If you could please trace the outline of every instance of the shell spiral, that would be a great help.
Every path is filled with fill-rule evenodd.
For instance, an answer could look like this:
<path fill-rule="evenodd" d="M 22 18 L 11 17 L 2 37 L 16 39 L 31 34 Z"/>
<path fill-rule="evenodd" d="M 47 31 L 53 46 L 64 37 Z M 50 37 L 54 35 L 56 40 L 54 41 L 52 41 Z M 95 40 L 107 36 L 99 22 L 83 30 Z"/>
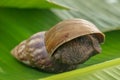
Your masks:
<path fill-rule="evenodd" d="M 44 36 L 45 32 L 39 32 L 37 33 L 32 36 L 27 40 L 25 40 L 22 42 L 11 51 L 13 52 L 11 52 L 13 56 L 14 56 L 20 61 L 26 64 L 35 67 L 33 66 L 37 67 L 35 66 L 41 67 L 41 68 L 45 66 L 45 65 L 48 66 L 50 61 L 49 56 L 46 50 L 44 39 L 45 39 Z"/>

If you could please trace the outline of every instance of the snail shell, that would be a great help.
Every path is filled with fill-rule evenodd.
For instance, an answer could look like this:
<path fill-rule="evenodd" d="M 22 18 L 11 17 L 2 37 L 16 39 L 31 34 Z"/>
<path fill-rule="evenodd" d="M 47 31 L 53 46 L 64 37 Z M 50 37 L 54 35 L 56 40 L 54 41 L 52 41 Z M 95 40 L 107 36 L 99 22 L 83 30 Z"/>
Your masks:
<path fill-rule="evenodd" d="M 66 20 L 59 23 L 47 31 L 39 32 L 30 37 L 29 39 L 25 40 L 22 42 L 11 51 L 12 55 L 14 56 L 20 61 L 24 63 L 33 67 L 36 67 L 42 70 L 49 72 L 62 72 L 71 70 L 76 68 L 78 64 L 80 64 L 84 62 L 92 56 L 96 54 L 96 53 L 100 53 L 101 49 L 100 47 L 100 43 L 104 42 L 104 34 L 96 28 L 96 26 L 90 22 L 87 21 L 82 19 L 69 19 L 71 20 Z"/>

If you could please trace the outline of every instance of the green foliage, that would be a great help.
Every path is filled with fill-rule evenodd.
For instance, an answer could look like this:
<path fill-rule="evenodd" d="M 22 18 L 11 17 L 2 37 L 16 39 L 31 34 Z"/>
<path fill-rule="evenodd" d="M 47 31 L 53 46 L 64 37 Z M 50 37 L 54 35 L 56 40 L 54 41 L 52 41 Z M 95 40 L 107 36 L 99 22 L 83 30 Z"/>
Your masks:
<path fill-rule="evenodd" d="M 67 8 L 58 4 L 56 4 L 53 2 L 49 0 L 1 0 L 0 3 L 0 7 L 4 7 L 17 8 L 56 8 L 67 9 Z"/>
<path fill-rule="evenodd" d="M 32 68 L 22 64 L 15 59 L 14 59 L 10 53 L 11 49 L 17 45 L 18 43 L 27 38 L 31 35 L 39 31 L 46 30 L 50 27 L 57 23 L 57 22 L 61 20 L 51 12 L 48 10 L 29 9 L 18 9 L 4 8 L 0 8 L 0 42 L 0 80 L 17 80 L 15 79 L 22 80 L 35 80 L 42 77 L 50 76 L 52 74 L 48 73 L 42 72 L 38 70 Z"/>
<path fill-rule="evenodd" d="M 118 0 L 52 0 L 56 2 L 56 4 L 58 4 L 66 6 L 70 8 L 72 10 L 64 10 L 52 9 L 52 11 L 62 19 L 77 18 L 81 18 L 86 19 L 96 24 L 96 25 L 100 30 L 104 32 L 114 30 L 120 29 L 120 25 L 119 27 L 120 23 L 119 21 L 120 15 L 119 16 L 120 12 L 120 8 L 119 10 L 120 5 L 120 1 Z"/>
<path fill-rule="evenodd" d="M 120 12 L 119 8 L 120 6 L 120 2 L 116 0 L 114 0 L 118 2 L 109 2 L 109 0 L 64 0 L 66 1 L 60 0 L 10 0 L 1 0 L 0 3 L 0 55 L 0 80 L 41 80 L 48 79 L 46 80 L 60 79 L 62 80 L 67 79 L 71 80 L 76 79 L 89 80 L 87 79 L 94 80 L 100 80 L 98 79 L 105 80 L 107 79 L 112 80 L 119 79 L 120 77 L 120 50 L 120 36 L 119 38 L 120 30 L 120 25 L 119 21 L 120 15 L 119 17 Z M 25 39 L 29 37 L 33 34 L 40 31 L 47 30 L 54 25 L 60 21 L 64 19 L 68 19 L 70 18 L 83 18 L 88 20 L 94 23 L 101 31 L 105 32 L 106 38 L 105 42 L 102 46 L 103 51 L 102 52 L 102 53 L 93 57 L 83 64 L 79 65 L 79 67 L 75 70 L 69 72 L 57 74 L 54 74 L 40 71 L 40 70 L 32 68 L 23 64 L 19 62 L 14 58 L 12 56 L 10 53 L 11 49 L 15 47 L 18 43 Z M 117 31 L 112 31 L 112 30 L 116 30 Z M 55 8 L 57 9 L 52 9 Z M 62 9 L 64 8 L 65 10 Z"/>

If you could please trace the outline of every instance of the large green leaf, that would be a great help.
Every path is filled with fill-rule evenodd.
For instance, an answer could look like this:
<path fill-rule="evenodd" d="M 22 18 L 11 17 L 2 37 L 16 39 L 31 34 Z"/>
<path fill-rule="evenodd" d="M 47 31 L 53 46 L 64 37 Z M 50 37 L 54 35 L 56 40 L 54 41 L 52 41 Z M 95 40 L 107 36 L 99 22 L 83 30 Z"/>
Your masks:
<path fill-rule="evenodd" d="M 58 22 L 62 19 L 73 18 L 75 17 L 80 18 L 84 18 L 96 24 L 100 30 L 104 31 L 108 31 L 118 29 L 120 29 L 119 16 L 120 11 L 119 8 L 119 4 L 118 0 L 114 0 L 118 2 L 109 2 L 109 0 L 106 0 L 106 2 L 102 0 L 90 0 L 92 1 L 86 0 L 67 0 L 65 1 L 61 0 L 57 0 L 57 3 L 53 0 L 48 0 L 56 5 L 53 5 L 53 6 L 44 0 L 40 0 L 38 1 L 34 0 L 25 1 L 27 0 L 18 0 L 20 1 L 13 0 L 9 0 L 9 1 L 5 0 L 1 0 L 0 2 L 0 6 L 5 7 L 16 7 L 15 9 L 13 8 L 0 8 L 0 59 L 0 80 L 31 80 L 46 79 L 47 76 L 49 80 L 50 79 L 53 79 L 49 76 L 53 76 L 58 74 L 54 74 L 40 71 L 40 70 L 32 68 L 23 64 L 19 62 L 14 58 L 12 56 L 10 53 L 11 49 L 20 42 L 35 33 L 39 31 L 46 30 Z M 100 80 L 102 76 L 103 80 L 104 79 L 111 74 L 115 77 L 119 75 L 120 63 L 118 63 L 119 59 L 116 60 L 116 58 L 120 58 L 120 36 L 119 38 L 120 31 L 118 30 L 119 31 L 106 32 L 106 39 L 105 44 L 102 45 L 103 52 L 102 53 L 98 55 L 93 57 L 85 63 L 81 65 L 78 66 L 77 70 L 71 71 L 64 74 L 59 75 L 52 78 L 56 78 L 62 77 L 61 75 L 65 75 L 64 76 L 72 74 L 73 76 L 69 77 L 72 79 L 77 78 L 80 76 L 81 79 L 91 79 L 91 76 L 95 76 L 94 71 L 98 75 L 103 74 L 101 73 L 106 74 L 106 73 L 100 71 L 104 70 L 109 74 L 104 76 L 104 75 L 100 76 Z M 90 72 L 86 70 L 86 74 L 80 70 L 90 69 L 95 67 L 90 65 L 105 65 L 101 62 L 109 61 L 107 60 L 113 60 L 109 62 L 112 65 L 107 65 L 110 67 L 98 68 L 92 72 Z M 59 7 L 59 5 L 71 8 L 73 10 L 52 10 L 53 12 L 49 11 L 51 10 L 35 9 L 36 8 L 52 8 Z M 35 8 L 33 9 L 23 9 L 25 8 Z M 117 63 L 114 66 L 113 62 Z M 112 73 L 110 69 L 114 70 Z M 43 1 L 43 3 L 40 3 L 40 1 Z M 67 77 L 63 79 L 68 79 L 68 77 Z M 79 73 L 83 74 L 84 75 L 80 75 Z M 21 9 L 16 9 L 18 8 L 23 8 Z M 95 71 L 98 70 L 98 73 Z M 99 63 L 102 63 L 103 64 L 99 64 Z M 110 79 L 114 80 L 113 78 Z M 117 66 L 117 71 L 116 69 Z"/>
<path fill-rule="evenodd" d="M 68 8 L 61 5 L 57 4 L 52 1 L 48 0 L 1 0 L 0 3 L 0 7 L 6 7 L 19 8 L 57 8 L 66 9 Z"/>
<path fill-rule="evenodd" d="M 14 58 L 12 56 L 10 53 L 11 49 L 16 45 L 22 40 L 26 39 L 27 38 L 34 33 L 43 30 L 45 30 L 57 23 L 57 22 L 61 20 L 51 12 L 48 10 L 29 9 L 18 9 L 4 8 L 0 8 L 0 42 L 0 80 L 31 80 L 35 80 L 42 77 L 50 76 L 52 74 L 43 72 L 40 71 L 27 66 L 20 63 Z"/>
<path fill-rule="evenodd" d="M 105 32 L 105 31 L 109 31 L 113 30 L 120 29 L 120 21 L 119 23 L 120 15 L 120 8 L 119 10 L 120 5 L 120 1 L 118 0 L 51 0 L 53 1 L 57 4 L 63 5 L 67 7 L 71 8 L 71 10 L 64 10 L 52 9 L 52 11 L 62 19 L 77 18 L 81 18 L 86 19 L 90 21 L 91 21 L 96 24 L 97 27 L 101 30 Z"/>
<path fill-rule="evenodd" d="M 17 44 L 21 41 L 27 38 L 32 34 L 39 31 L 46 30 L 61 20 L 51 12 L 48 10 L 29 9 L 18 9 L 4 8 L 0 8 L 0 37 L 1 35 L 0 42 L 0 80 L 8 80 L 6 79 L 13 80 L 36 80 L 38 79 L 47 77 L 56 74 L 46 73 L 33 68 L 27 66 L 19 62 L 10 55 L 10 50 Z M 94 64 L 98 64 L 97 63 L 116 58 L 120 56 L 119 52 L 120 46 L 119 48 L 120 42 L 118 42 L 120 39 L 118 33 L 119 35 L 120 31 L 115 31 L 113 32 L 106 33 L 106 42 L 103 46 L 103 52 L 99 55 L 96 56 L 92 58 L 84 64 L 77 68 L 84 67 Z M 113 43 L 115 44 L 112 44 Z"/>

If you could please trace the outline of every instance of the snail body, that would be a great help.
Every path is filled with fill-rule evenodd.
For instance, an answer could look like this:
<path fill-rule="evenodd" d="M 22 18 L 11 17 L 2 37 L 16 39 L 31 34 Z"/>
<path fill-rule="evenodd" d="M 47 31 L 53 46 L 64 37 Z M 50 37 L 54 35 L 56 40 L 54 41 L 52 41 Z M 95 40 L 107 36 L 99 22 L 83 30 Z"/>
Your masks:
<path fill-rule="evenodd" d="M 67 71 L 75 69 L 77 66 L 78 65 L 83 63 L 91 57 L 101 52 L 100 42 L 101 44 L 104 40 L 104 34 L 97 29 L 93 24 L 85 20 L 81 19 L 69 19 L 71 20 L 66 20 L 59 23 L 47 31 L 39 32 L 30 37 L 29 39 L 25 40 L 22 42 L 11 51 L 12 55 L 14 56 L 20 61 L 30 66 L 39 68 L 40 69 L 44 71 L 51 72 L 55 72 L 55 73 Z"/>

